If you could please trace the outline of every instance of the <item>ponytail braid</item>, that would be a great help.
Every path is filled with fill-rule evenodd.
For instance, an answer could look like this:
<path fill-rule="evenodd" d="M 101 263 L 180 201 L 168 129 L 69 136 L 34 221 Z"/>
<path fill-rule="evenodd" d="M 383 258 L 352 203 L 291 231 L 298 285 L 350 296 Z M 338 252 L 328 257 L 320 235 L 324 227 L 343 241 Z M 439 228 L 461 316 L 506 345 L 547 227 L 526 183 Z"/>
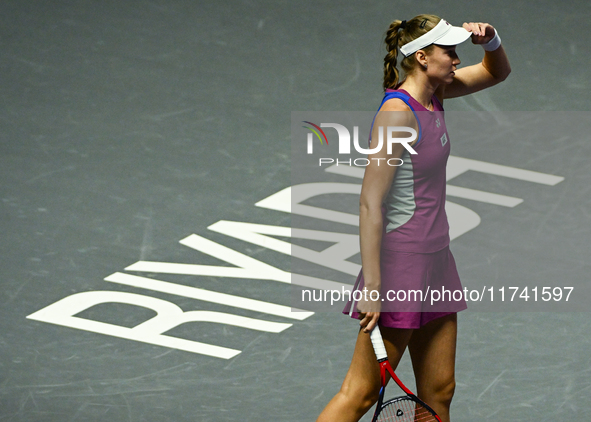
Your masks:
<path fill-rule="evenodd" d="M 415 17 L 407 22 L 405 21 L 396 20 L 391 23 L 385 38 L 386 48 L 388 52 L 384 58 L 384 75 L 383 86 L 384 90 L 391 88 L 395 88 L 400 82 L 400 75 L 397 66 L 397 59 L 399 48 L 424 34 L 435 27 L 439 22 L 441 18 L 434 15 L 429 15 L 423 14 Z M 417 63 L 414 54 L 407 57 L 403 57 L 400 64 L 403 71 L 408 75 L 415 71 Z M 427 53 L 434 47 L 432 45 L 421 49 Z"/>
<path fill-rule="evenodd" d="M 395 87 L 398 83 L 399 79 L 399 72 L 397 68 L 397 57 L 399 48 L 400 32 L 399 30 L 403 21 L 397 20 L 391 23 L 385 38 L 386 48 L 388 52 L 384 58 L 384 77 L 383 86 L 384 90 Z"/>

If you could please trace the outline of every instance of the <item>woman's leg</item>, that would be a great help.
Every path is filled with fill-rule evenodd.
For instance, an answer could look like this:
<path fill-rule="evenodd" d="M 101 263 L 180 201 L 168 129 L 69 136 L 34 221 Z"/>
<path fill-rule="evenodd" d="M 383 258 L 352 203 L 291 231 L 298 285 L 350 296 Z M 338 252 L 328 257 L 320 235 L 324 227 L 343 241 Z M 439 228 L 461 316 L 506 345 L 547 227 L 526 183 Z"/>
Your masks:
<path fill-rule="evenodd" d="M 370 334 L 359 331 L 351 365 L 340 390 L 328 404 L 318 418 L 316 422 L 356 422 L 366 413 L 377 400 L 381 383 L 379 366 L 370 339 Z M 380 327 L 391 365 L 396 368 L 409 341 L 413 330 Z"/>
<path fill-rule="evenodd" d="M 408 345 L 417 384 L 417 395 L 431 407 L 435 410 L 443 422 L 450 422 L 449 410 L 455 387 L 455 363 L 457 328 L 457 314 L 452 314 L 431 321 L 419 329 L 414 331 L 413 335 Z"/>

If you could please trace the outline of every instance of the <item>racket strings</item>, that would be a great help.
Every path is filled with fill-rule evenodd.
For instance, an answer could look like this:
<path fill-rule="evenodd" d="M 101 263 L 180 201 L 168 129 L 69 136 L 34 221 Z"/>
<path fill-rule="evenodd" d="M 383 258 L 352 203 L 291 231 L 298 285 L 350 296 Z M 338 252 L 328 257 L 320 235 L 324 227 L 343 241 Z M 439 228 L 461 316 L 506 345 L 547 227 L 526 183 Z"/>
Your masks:
<path fill-rule="evenodd" d="M 386 404 L 381 410 L 376 421 L 377 422 L 438 422 L 438 420 L 425 408 L 419 404 L 411 400 L 399 400 Z"/>

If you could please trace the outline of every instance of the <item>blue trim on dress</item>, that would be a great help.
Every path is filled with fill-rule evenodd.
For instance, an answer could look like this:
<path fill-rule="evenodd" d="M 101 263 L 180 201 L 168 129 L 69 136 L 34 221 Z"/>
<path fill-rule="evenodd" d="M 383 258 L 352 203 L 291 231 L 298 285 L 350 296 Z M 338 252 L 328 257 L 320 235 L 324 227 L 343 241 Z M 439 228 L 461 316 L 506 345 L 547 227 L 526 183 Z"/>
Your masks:
<path fill-rule="evenodd" d="M 420 142 L 422 133 L 421 124 L 418 116 L 416 112 L 410 103 L 410 96 L 406 94 L 399 92 L 386 92 L 377 112 L 372 121 L 370 132 L 370 142 L 371 140 L 371 133 L 373 132 L 373 128 L 375 120 L 375 118 L 383 105 L 388 100 L 396 98 L 401 100 L 406 103 L 413 113 L 417 122 L 419 128 L 419 132 L 417 141 L 415 145 L 416 145 Z"/>

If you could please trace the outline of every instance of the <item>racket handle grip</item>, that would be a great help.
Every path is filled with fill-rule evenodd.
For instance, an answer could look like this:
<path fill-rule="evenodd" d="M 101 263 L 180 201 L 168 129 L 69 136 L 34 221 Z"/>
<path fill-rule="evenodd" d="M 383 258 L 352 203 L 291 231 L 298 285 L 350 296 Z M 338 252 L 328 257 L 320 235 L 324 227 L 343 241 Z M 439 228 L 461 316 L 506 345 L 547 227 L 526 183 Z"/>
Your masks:
<path fill-rule="evenodd" d="M 378 361 L 383 361 L 381 360 L 387 359 L 387 354 L 380 330 L 377 324 L 372 331 L 370 337 L 376 356 Z"/>

